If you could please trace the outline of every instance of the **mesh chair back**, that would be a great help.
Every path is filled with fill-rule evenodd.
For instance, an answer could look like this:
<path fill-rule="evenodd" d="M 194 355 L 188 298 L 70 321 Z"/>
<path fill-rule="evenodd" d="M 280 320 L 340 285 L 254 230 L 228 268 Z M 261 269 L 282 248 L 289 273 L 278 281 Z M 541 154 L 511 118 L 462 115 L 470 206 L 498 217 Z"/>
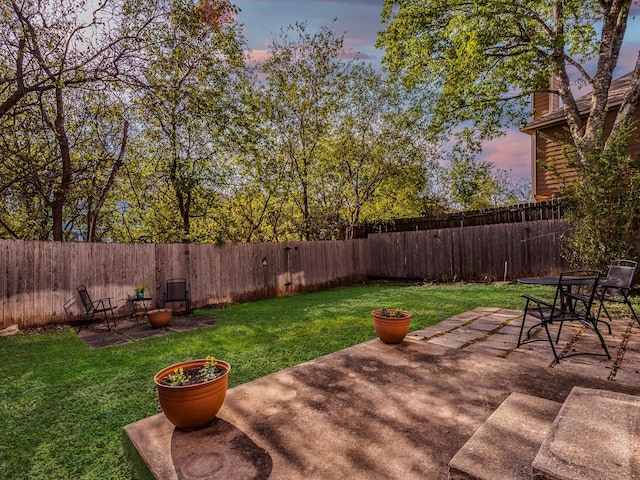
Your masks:
<path fill-rule="evenodd" d="M 93 307 L 93 303 L 84 285 L 83 285 L 76 287 L 84 307 L 86 311 L 90 311 Z"/>
<path fill-rule="evenodd" d="M 613 260 L 609 268 L 606 279 L 603 281 L 607 284 L 614 285 L 620 289 L 629 290 L 632 286 L 637 265 L 637 262 L 628 260 Z"/>
<path fill-rule="evenodd" d="M 563 272 L 560 277 L 559 286 L 561 301 L 565 314 L 574 315 L 588 320 L 591 316 L 591 310 L 595 297 L 600 273 L 598 271 L 584 270 L 575 270 L 573 271 Z"/>
<path fill-rule="evenodd" d="M 185 279 L 171 279 L 167 281 L 166 288 L 166 301 L 182 301 L 187 299 L 187 287 Z"/>

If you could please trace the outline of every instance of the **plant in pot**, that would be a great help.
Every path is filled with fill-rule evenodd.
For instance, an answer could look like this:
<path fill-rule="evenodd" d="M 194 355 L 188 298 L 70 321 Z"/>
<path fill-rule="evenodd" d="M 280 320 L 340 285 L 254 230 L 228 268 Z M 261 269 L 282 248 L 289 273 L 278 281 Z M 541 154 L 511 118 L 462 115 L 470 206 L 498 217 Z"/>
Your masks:
<path fill-rule="evenodd" d="M 228 381 L 228 375 L 231 367 L 227 362 L 208 356 L 204 359 L 192 360 L 172 365 L 160 370 L 154 377 L 154 381 L 157 387 L 159 403 L 165 416 L 173 425 L 182 430 L 191 430 L 205 426 L 212 422 L 222 405 L 226 396 Z"/>
<path fill-rule="evenodd" d="M 377 335 L 380 340 L 385 343 L 400 343 L 408 333 L 412 314 L 406 310 L 398 309 L 391 309 L 384 308 L 372 311 L 374 328 Z"/>
<path fill-rule="evenodd" d="M 170 322 L 172 315 L 172 309 L 162 308 L 160 309 L 154 309 L 146 311 L 147 317 L 150 323 L 153 328 L 163 328 L 167 326 Z"/>
<path fill-rule="evenodd" d="M 147 286 L 146 284 L 140 284 L 135 286 L 135 293 L 136 299 L 143 299 Z"/>

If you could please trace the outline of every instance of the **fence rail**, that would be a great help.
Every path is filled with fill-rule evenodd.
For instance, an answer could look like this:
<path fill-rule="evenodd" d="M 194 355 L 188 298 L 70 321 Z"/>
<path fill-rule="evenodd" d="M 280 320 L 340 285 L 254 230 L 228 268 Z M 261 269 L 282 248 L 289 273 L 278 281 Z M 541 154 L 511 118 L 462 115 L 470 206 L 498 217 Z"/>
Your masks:
<path fill-rule="evenodd" d="M 355 226 L 353 238 L 364 238 L 373 233 L 386 233 L 408 231 L 418 231 L 436 229 L 487 225 L 498 224 L 527 222 L 545 220 L 561 220 L 564 216 L 564 209 L 560 201 L 555 199 L 550 201 L 520 204 L 490 209 L 458 212 L 436 216 L 398 219 L 382 222 L 365 222 Z"/>
<path fill-rule="evenodd" d="M 80 318 L 82 311 L 76 287 L 84 284 L 93 298 L 110 297 L 123 316 L 131 308 L 128 302 L 137 284 L 147 283 L 154 305 L 161 306 L 166 279 L 187 278 L 193 307 L 265 298 L 359 282 L 371 277 L 434 280 L 512 280 L 520 276 L 557 273 L 564 267 L 559 253 L 560 236 L 567 228 L 563 221 L 546 221 L 370 235 L 368 239 L 339 241 L 235 244 L 224 245 L 176 244 L 133 244 L 71 243 L 0 240 L 0 265 L 3 273 L 0 277 L 1 312 L 0 329 L 17 323 L 21 329 Z"/>

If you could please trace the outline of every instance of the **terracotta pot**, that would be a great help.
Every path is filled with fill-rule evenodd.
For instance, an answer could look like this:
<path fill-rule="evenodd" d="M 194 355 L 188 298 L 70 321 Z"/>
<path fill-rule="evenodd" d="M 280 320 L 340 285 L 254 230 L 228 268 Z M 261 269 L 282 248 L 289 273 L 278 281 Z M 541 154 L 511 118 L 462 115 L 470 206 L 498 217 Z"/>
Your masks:
<path fill-rule="evenodd" d="M 392 318 L 381 316 L 381 310 L 374 310 L 372 312 L 374 328 L 379 339 L 385 343 L 400 343 L 408 333 L 410 325 L 411 313 L 407 311 L 402 311 L 402 317 Z"/>
<path fill-rule="evenodd" d="M 178 368 L 186 370 L 203 367 L 208 360 L 200 359 L 180 363 L 164 368 L 154 376 L 154 381 L 157 387 L 160 405 L 166 418 L 179 429 L 186 430 L 192 430 L 210 424 L 220 409 L 226 396 L 228 381 L 228 376 L 231 366 L 226 362 L 219 360 L 215 360 L 216 366 L 227 370 L 222 376 L 206 382 L 191 385 L 175 386 L 164 385 L 159 381 Z"/>
<path fill-rule="evenodd" d="M 155 309 L 147 311 L 147 316 L 149 321 L 153 328 L 163 328 L 167 326 L 170 322 L 172 315 L 172 309 Z"/>

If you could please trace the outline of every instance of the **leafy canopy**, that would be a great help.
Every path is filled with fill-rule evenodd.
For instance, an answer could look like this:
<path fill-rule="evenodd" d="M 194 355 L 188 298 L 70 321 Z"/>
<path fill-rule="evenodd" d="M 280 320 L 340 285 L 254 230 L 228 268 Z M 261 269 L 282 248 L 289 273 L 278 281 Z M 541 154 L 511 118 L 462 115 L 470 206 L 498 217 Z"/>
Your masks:
<path fill-rule="evenodd" d="M 393 76 L 400 77 L 405 84 L 423 89 L 425 103 L 432 109 L 431 132 L 441 134 L 461 129 L 466 140 L 480 140 L 497 136 L 505 126 L 524 124 L 532 91 L 549 89 L 549 78 L 553 72 L 559 79 L 558 91 L 567 109 L 574 142 L 582 149 L 581 141 L 586 140 L 585 148 L 591 149 L 593 141 L 602 141 L 601 124 L 605 109 L 608 90 L 624 37 L 631 1 L 566 0 L 562 2 L 545 0 L 433 0 L 385 0 L 382 18 L 387 27 L 380 33 L 377 45 L 385 49 L 384 65 Z M 591 85 L 597 99 L 590 117 L 584 122 L 575 108 L 568 72 L 577 72 L 577 82 Z M 630 93 L 638 92 L 639 78 L 630 87 Z M 596 62 L 596 74 L 588 73 Z M 636 64 L 636 71 L 640 73 L 640 64 Z"/>

